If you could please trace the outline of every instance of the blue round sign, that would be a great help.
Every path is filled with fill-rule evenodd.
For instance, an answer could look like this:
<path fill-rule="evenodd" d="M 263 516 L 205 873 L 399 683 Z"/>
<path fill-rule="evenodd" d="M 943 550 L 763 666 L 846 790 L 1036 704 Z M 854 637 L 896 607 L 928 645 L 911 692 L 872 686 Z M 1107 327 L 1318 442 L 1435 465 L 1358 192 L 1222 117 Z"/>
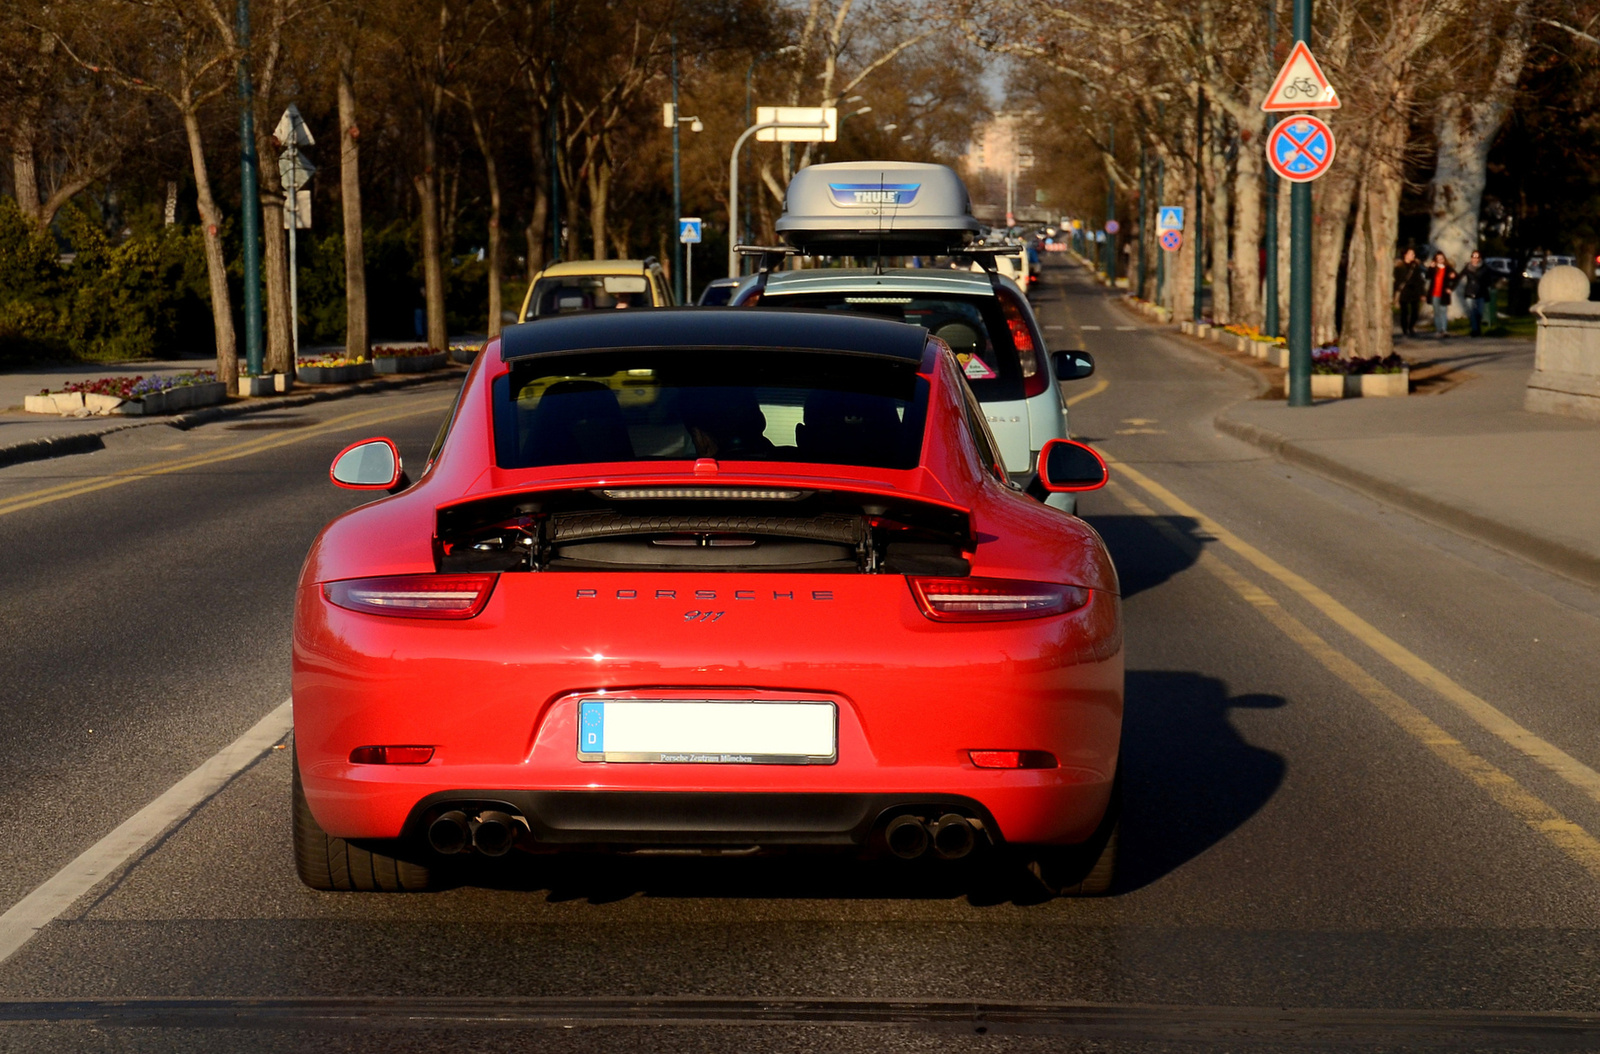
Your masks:
<path fill-rule="evenodd" d="M 1335 142 L 1331 129 L 1320 119 L 1306 115 L 1297 115 L 1280 122 L 1268 136 L 1267 147 L 1269 164 L 1280 177 L 1293 182 L 1308 182 L 1324 174 L 1331 166 L 1335 153 Z"/>

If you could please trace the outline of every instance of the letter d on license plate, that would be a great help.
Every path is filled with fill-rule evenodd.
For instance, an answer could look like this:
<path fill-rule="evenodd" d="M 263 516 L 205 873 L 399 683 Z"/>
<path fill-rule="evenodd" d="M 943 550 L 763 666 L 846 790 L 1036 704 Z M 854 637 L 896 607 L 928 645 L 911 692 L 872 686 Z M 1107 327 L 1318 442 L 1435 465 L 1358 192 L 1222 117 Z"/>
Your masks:
<path fill-rule="evenodd" d="M 831 764 L 837 760 L 837 707 L 829 701 L 703 701 L 616 699 L 581 699 L 578 706 L 578 758 L 583 761 L 718 764 Z"/>

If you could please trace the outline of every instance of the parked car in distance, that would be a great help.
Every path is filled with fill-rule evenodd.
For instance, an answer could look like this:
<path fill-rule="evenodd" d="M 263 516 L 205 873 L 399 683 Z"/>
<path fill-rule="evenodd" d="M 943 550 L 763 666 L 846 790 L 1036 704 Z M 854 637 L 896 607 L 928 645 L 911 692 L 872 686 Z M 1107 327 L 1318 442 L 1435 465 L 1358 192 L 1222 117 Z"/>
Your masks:
<path fill-rule="evenodd" d="M 518 318 L 521 322 L 574 312 L 628 308 L 661 308 L 675 305 L 671 288 L 656 258 L 650 257 L 642 260 L 576 260 L 553 264 L 538 273 L 530 284 Z"/>
<path fill-rule="evenodd" d="M 711 280 L 702 291 L 695 306 L 708 307 L 728 306 L 736 290 L 746 278 L 740 277 L 724 277 Z"/>

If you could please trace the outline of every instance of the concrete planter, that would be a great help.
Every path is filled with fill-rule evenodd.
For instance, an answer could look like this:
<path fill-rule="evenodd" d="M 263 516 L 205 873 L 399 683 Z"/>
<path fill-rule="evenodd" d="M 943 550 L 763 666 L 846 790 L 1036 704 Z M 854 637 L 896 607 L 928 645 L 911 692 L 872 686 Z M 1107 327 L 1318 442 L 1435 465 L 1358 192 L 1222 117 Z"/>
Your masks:
<path fill-rule="evenodd" d="M 299 366 L 297 370 L 297 378 L 299 382 L 307 384 L 330 384 L 349 383 L 372 378 L 375 372 L 371 362 L 341 366 Z"/>
<path fill-rule="evenodd" d="M 446 365 L 447 353 L 442 351 L 430 355 L 408 356 L 384 356 L 373 359 L 372 364 L 377 374 L 401 374 L 425 372 L 442 368 Z"/>
<path fill-rule="evenodd" d="M 1194 328 L 1194 332 L 1196 336 L 1202 339 L 1208 339 L 1211 335 L 1213 328 L 1209 324 L 1195 324 Z"/>
<path fill-rule="evenodd" d="M 1409 370 L 1404 370 L 1399 373 L 1354 375 L 1332 374 L 1313 374 L 1310 377 L 1312 399 L 1335 399 L 1359 397 L 1388 397 L 1405 396 L 1409 394 Z M 1284 388 L 1286 395 L 1289 390 L 1289 378 L 1285 375 Z"/>
<path fill-rule="evenodd" d="M 457 363 L 470 366 L 481 352 L 482 348 L 451 347 L 449 353 L 450 359 Z"/>
<path fill-rule="evenodd" d="M 214 381 L 189 386 L 173 388 L 148 394 L 141 399 L 128 401 L 119 408 L 121 413 L 129 415 L 166 415 L 189 409 L 218 404 L 227 399 L 227 385 L 220 381 Z"/>
<path fill-rule="evenodd" d="M 25 412 L 53 414 L 63 414 L 85 409 L 85 400 L 81 392 L 33 395 L 25 396 L 24 406 Z"/>
<path fill-rule="evenodd" d="M 280 394 L 290 390 L 291 383 L 286 374 L 271 374 L 270 375 L 254 377 L 242 376 L 238 377 L 239 396 L 257 397 Z"/>

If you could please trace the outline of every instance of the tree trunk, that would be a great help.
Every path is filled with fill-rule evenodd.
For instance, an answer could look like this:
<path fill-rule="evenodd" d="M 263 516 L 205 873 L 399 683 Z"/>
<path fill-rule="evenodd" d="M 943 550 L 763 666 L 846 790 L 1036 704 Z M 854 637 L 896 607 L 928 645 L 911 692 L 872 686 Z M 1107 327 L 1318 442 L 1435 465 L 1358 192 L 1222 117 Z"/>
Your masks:
<path fill-rule="evenodd" d="M 353 44 L 347 41 L 341 45 L 337 90 L 340 137 L 340 172 L 343 221 L 346 316 L 345 353 L 351 356 L 366 356 L 370 350 L 367 297 L 364 262 L 364 247 L 359 158 L 359 128 L 357 123 L 356 98 L 353 84 L 355 64 Z"/>
<path fill-rule="evenodd" d="M 611 179 L 611 167 L 608 160 L 601 158 L 592 158 L 586 168 L 590 210 L 591 240 L 594 260 L 604 260 L 608 258 L 607 229 L 607 209 Z"/>
<path fill-rule="evenodd" d="M 1430 186 L 1430 243 L 1445 253 L 1455 266 L 1461 267 L 1478 243 L 1478 225 L 1489 151 L 1508 112 L 1527 57 L 1530 33 L 1529 0 L 1522 0 L 1514 12 L 1486 91 L 1479 97 L 1469 99 L 1466 90 L 1449 91 L 1440 97 L 1434 127 L 1438 153 L 1436 167 Z"/>
<path fill-rule="evenodd" d="M 532 156 L 533 199 L 530 217 L 526 232 L 527 245 L 526 256 L 526 279 L 530 284 L 535 276 L 544 266 L 546 249 L 550 244 L 549 226 L 550 222 L 550 200 L 548 190 L 549 170 L 544 151 L 543 125 L 536 124 L 531 138 Z"/>
<path fill-rule="evenodd" d="M 232 391 L 237 389 L 237 347 L 232 315 L 226 263 L 221 240 L 222 216 L 213 196 L 209 180 L 200 121 L 197 111 L 191 106 L 182 114 L 197 191 L 197 205 L 201 220 L 214 324 L 217 363 L 216 376 Z"/>
<path fill-rule="evenodd" d="M 1264 183 L 1263 132 L 1265 119 L 1253 126 L 1242 127 L 1240 131 L 1241 144 L 1236 161 L 1233 202 L 1234 214 L 1232 259 L 1233 265 L 1233 310 L 1237 320 L 1259 329 L 1264 323 L 1261 245 L 1264 231 L 1263 200 Z"/>
<path fill-rule="evenodd" d="M 426 324 L 426 337 L 429 347 L 442 349 L 448 346 L 444 283 L 441 254 L 441 224 L 437 161 L 438 151 L 437 106 L 422 115 L 423 173 L 415 181 L 421 208 Z"/>
<path fill-rule="evenodd" d="M 487 224 L 487 253 L 488 313 L 487 336 L 492 339 L 500 334 L 502 327 L 502 300 L 503 244 L 501 224 L 502 210 L 502 198 L 493 144 L 493 136 L 487 131 L 473 102 L 472 96 L 468 93 L 466 100 L 469 118 L 480 153 L 484 159 L 486 183 L 490 200 L 490 209 Z"/>
<path fill-rule="evenodd" d="M 1209 198 L 1205 219 L 1210 229 L 1212 316 L 1218 325 L 1235 322 L 1232 300 L 1233 269 L 1229 254 L 1229 239 L 1231 200 L 1226 143 L 1226 122 L 1220 113 L 1211 128 L 1210 146 L 1207 151 L 1206 182 Z"/>
<path fill-rule="evenodd" d="M 20 212 L 36 229 L 43 229 L 40 221 L 41 203 L 38 190 L 38 180 L 34 142 L 34 130 L 32 122 L 26 113 L 19 113 L 10 141 L 14 195 Z"/>
<path fill-rule="evenodd" d="M 1393 317 L 1391 309 L 1401 193 L 1404 185 L 1406 142 L 1410 127 L 1411 89 L 1402 83 L 1392 100 L 1368 124 L 1370 137 L 1348 255 L 1344 324 L 1341 331 L 1341 349 L 1347 356 L 1386 357 L 1393 351 Z"/>
<path fill-rule="evenodd" d="M 563 178 L 563 188 L 565 195 L 566 218 L 563 232 L 564 258 L 569 260 L 581 258 L 579 239 L 580 204 L 576 190 L 577 179 Z"/>
<path fill-rule="evenodd" d="M 1352 136 L 1349 146 L 1342 146 L 1336 161 L 1327 173 L 1313 184 L 1313 264 L 1311 320 L 1313 346 L 1335 343 L 1338 335 L 1338 309 L 1339 273 L 1343 261 L 1352 205 L 1359 173 L 1366 162 L 1364 146 L 1358 137 Z"/>
<path fill-rule="evenodd" d="M 263 248 L 262 267 L 266 296 L 266 345 L 263 369 L 268 373 L 291 373 L 293 352 L 292 337 L 294 321 L 290 316 L 287 240 L 289 232 L 284 229 L 286 211 L 284 207 L 285 200 L 277 170 L 275 153 L 262 151 L 258 146 L 258 156 L 263 163 L 259 166 Z M 273 142 L 270 136 L 259 136 L 270 148 Z"/>

